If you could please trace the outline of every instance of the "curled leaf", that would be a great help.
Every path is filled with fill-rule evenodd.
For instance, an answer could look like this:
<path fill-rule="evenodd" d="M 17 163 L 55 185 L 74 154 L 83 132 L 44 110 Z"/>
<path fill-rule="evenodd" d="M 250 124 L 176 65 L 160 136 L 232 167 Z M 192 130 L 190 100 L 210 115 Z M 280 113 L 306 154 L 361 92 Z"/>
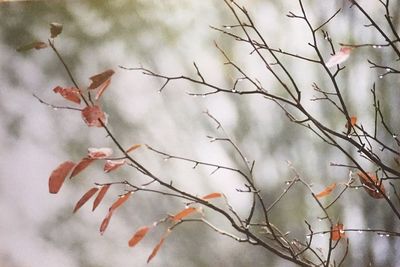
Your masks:
<path fill-rule="evenodd" d="M 352 50 L 352 48 L 350 47 L 342 47 L 339 52 L 332 56 L 326 63 L 326 67 L 330 68 L 341 63 L 345 62 L 349 57 Z"/>
<path fill-rule="evenodd" d="M 125 153 L 129 153 L 139 148 L 140 146 L 141 148 L 141 144 L 137 144 L 133 145 L 125 151 L 127 152 Z"/>
<path fill-rule="evenodd" d="M 65 180 L 66 177 L 75 165 L 75 163 L 71 161 L 66 161 L 58 166 L 51 174 L 49 178 L 49 192 L 53 194 L 57 194 Z"/>
<path fill-rule="evenodd" d="M 126 163 L 126 160 L 124 159 L 120 160 L 107 160 L 104 166 L 104 172 L 108 173 L 118 168 Z"/>
<path fill-rule="evenodd" d="M 16 49 L 19 52 L 27 51 L 33 49 L 39 50 L 40 49 L 46 48 L 48 45 L 44 42 L 40 41 L 36 41 L 22 46 Z"/>
<path fill-rule="evenodd" d="M 114 70 L 110 69 L 109 69 L 105 71 L 96 75 L 95 75 L 89 78 L 92 82 L 89 86 L 88 88 L 91 89 L 95 89 L 97 88 L 111 78 L 111 76 L 115 73 Z"/>
<path fill-rule="evenodd" d="M 55 38 L 56 37 L 62 32 L 63 26 L 63 25 L 59 23 L 53 22 L 54 23 L 50 23 L 50 28 L 51 38 Z"/>
<path fill-rule="evenodd" d="M 113 154 L 113 150 L 110 148 L 88 148 L 88 157 L 92 159 L 103 159 L 108 157 L 112 155 Z"/>
<path fill-rule="evenodd" d="M 151 254 L 150 255 L 147 260 L 147 263 L 149 263 L 157 254 L 159 250 L 164 242 L 166 237 L 169 235 L 170 231 L 169 228 L 167 231 L 160 240 L 157 244 L 153 249 Z"/>
<path fill-rule="evenodd" d="M 381 180 L 380 180 L 372 173 L 368 173 L 368 176 L 361 172 L 358 172 L 357 174 L 360 180 L 360 181 L 363 185 L 363 187 L 368 194 L 372 197 L 376 199 L 380 199 L 384 198 L 385 190 L 384 186 Z M 379 187 L 380 191 L 378 189 Z"/>
<path fill-rule="evenodd" d="M 92 188 L 84 194 L 81 198 L 76 204 L 75 209 L 74 207 L 73 213 L 74 213 L 88 201 L 98 190 L 98 188 L 96 187 L 94 187 Z"/>
<path fill-rule="evenodd" d="M 107 118 L 106 114 L 102 111 L 100 107 L 96 105 L 92 106 L 89 106 L 83 109 L 81 113 L 82 117 L 86 124 L 90 127 L 102 127 L 102 123 L 107 125 Z"/>
<path fill-rule="evenodd" d="M 79 89 L 75 88 L 63 88 L 59 86 L 58 86 L 53 89 L 54 93 L 58 93 L 66 99 L 75 103 L 80 104 L 81 102 L 80 94 Z"/>
<path fill-rule="evenodd" d="M 170 218 L 174 221 L 179 221 L 188 216 L 197 210 L 195 209 L 197 208 L 192 207 L 188 207 L 186 208 Z"/>
<path fill-rule="evenodd" d="M 336 183 L 332 183 L 331 185 L 327 186 L 324 190 L 319 193 L 315 195 L 315 197 L 320 198 L 330 195 L 332 192 L 336 187 Z"/>
<path fill-rule="evenodd" d="M 219 198 L 223 196 L 221 193 L 220 193 L 214 192 L 216 193 L 211 193 L 202 197 L 202 199 L 206 200 L 215 198 Z"/>
<path fill-rule="evenodd" d="M 100 203 L 104 197 L 111 185 L 112 184 L 105 184 L 107 185 L 103 185 L 100 190 L 93 203 L 93 206 L 92 211 L 94 211 Z"/>
<path fill-rule="evenodd" d="M 128 243 L 129 247 L 133 247 L 141 241 L 148 232 L 151 229 L 147 226 L 143 226 L 137 230 L 129 241 Z"/>
<path fill-rule="evenodd" d="M 101 97 L 104 92 L 110 84 L 111 82 L 111 78 L 107 79 L 99 88 L 99 90 L 96 95 L 95 98 L 96 101 Z"/>
<path fill-rule="evenodd" d="M 71 174 L 70 178 L 71 178 L 77 175 L 89 166 L 94 160 L 94 159 L 84 157 L 78 164 L 77 163 Z"/>
<path fill-rule="evenodd" d="M 343 224 L 336 224 L 332 229 L 332 234 L 331 236 L 332 240 L 336 241 L 346 237 Z"/>

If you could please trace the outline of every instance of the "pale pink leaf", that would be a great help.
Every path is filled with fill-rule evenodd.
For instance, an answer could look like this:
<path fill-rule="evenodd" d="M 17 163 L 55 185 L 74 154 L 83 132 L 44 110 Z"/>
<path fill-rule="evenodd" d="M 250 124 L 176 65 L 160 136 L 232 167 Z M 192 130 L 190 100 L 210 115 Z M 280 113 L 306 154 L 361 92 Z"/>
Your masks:
<path fill-rule="evenodd" d="M 330 68 L 336 65 L 340 64 L 344 62 L 349 58 L 352 48 L 348 47 L 342 47 L 339 52 L 334 55 L 326 62 L 326 66 L 329 68 Z"/>
<path fill-rule="evenodd" d="M 103 159 L 108 157 L 112 155 L 113 154 L 113 150 L 110 148 L 88 148 L 88 157 L 94 159 Z"/>

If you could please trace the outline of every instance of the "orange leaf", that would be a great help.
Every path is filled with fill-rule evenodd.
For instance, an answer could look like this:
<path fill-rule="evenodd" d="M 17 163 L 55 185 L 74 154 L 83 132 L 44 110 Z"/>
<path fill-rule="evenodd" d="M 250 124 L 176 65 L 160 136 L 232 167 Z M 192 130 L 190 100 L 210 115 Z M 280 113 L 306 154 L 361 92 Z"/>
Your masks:
<path fill-rule="evenodd" d="M 191 207 L 187 207 L 189 208 L 186 208 L 170 218 L 174 221 L 179 221 L 188 216 L 197 210 L 195 209 L 197 208 Z"/>
<path fill-rule="evenodd" d="M 118 168 L 126 163 L 126 160 L 124 159 L 120 160 L 107 160 L 104 166 L 104 172 L 108 173 Z"/>
<path fill-rule="evenodd" d="M 133 194 L 133 192 L 129 192 L 125 194 L 124 194 L 117 199 L 112 205 L 109 209 L 109 212 L 113 212 L 114 211 L 127 201 L 129 197 Z"/>
<path fill-rule="evenodd" d="M 341 63 L 342 63 L 348 59 L 352 50 L 352 48 L 350 47 L 342 47 L 339 52 L 332 56 L 326 63 L 326 67 L 330 68 Z"/>
<path fill-rule="evenodd" d="M 89 89 L 95 89 L 97 88 L 104 83 L 115 73 L 112 69 L 109 69 L 99 74 L 95 75 L 91 77 L 90 76 L 90 80 L 93 82 L 89 85 Z"/>
<path fill-rule="evenodd" d="M 350 119 L 350 125 L 353 126 L 357 123 L 357 117 L 355 116 L 351 116 Z M 349 123 L 347 122 L 345 126 L 348 130 L 349 127 Z"/>
<path fill-rule="evenodd" d="M 74 168 L 70 177 L 71 178 L 77 175 L 82 171 L 88 167 L 94 160 L 95 159 L 88 158 L 84 158 L 77 164 L 76 164 L 75 168 Z"/>
<path fill-rule="evenodd" d="M 73 211 L 73 213 L 74 213 L 88 201 L 98 190 L 98 188 L 97 187 L 93 187 L 83 195 L 81 199 L 77 202 L 75 207 Z"/>
<path fill-rule="evenodd" d="M 99 90 L 96 95 L 95 98 L 96 101 L 100 98 L 106 89 L 110 84 L 111 82 L 111 78 L 107 79 L 99 88 Z"/>
<path fill-rule="evenodd" d="M 86 124 L 90 127 L 102 127 L 101 121 L 103 124 L 107 124 L 107 118 L 106 114 L 102 111 L 100 107 L 96 105 L 92 106 L 89 106 L 83 109 L 81 113 L 83 119 Z"/>
<path fill-rule="evenodd" d="M 220 193 L 214 192 L 216 193 L 212 193 L 202 197 L 202 199 L 206 200 L 216 198 L 218 198 L 224 196 Z"/>
<path fill-rule="evenodd" d="M 379 199 L 384 198 L 385 190 L 383 183 L 372 173 L 368 173 L 368 176 L 361 172 L 358 172 L 357 174 L 359 178 L 361 183 L 362 183 L 365 190 L 370 196 L 376 199 Z M 379 188 L 382 192 L 381 194 L 377 188 Z"/>
<path fill-rule="evenodd" d="M 336 241 L 346 237 L 345 232 L 343 230 L 344 227 L 343 224 L 336 224 L 332 229 L 332 234 L 331 236 L 332 240 Z"/>
<path fill-rule="evenodd" d="M 71 87 L 72 88 L 63 88 L 59 86 L 58 86 L 53 89 L 54 93 L 58 93 L 66 99 L 75 103 L 79 104 L 81 103 L 80 92 L 79 94 L 79 89 Z"/>
<path fill-rule="evenodd" d="M 126 150 L 126 153 L 129 153 L 139 148 L 140 146 L 141 148 L 141 144 L 136 144 L 132 146 Z"/>
<path fill-rule="evenodd" d="M 148 226 L 144 226 L 144 227 L 139 228 L 132 237 L 129 241 L 128 243 L 129 247 L 133 247 L 141 241 L 150 229 Z"/>
<path fill-rule="evenodd" d="M 107 215 L 103 220 L 100 227 L 100 234 L 103 235 L 106 229 L 107 228 L 111 218 L 113 214 L 112 210 L 111 212 L 110 210 Z"/>
<path fill-rule="evenodd" d="M 111 185 L 112 184 L 105 184 L 107 185 L 103 185 L 100 190 L 97 196 L 94 201 L 92 211 L 94 211 L 100 203 L 104 197 Z"/>
<path fill-rule="evenodd" d="M 154 247 L 152 252 L 149 257 L 148 256 L 147 263 L 148 263 L 156 256 L 166 237 L 167 237 L 170 232 L 170 230 L 167 230 L 167 231 L 160 240 L 158 244 Z"/>
<path fill-rule="evenodd" d="M 75 165 L 75 163 L 71 161 L 66 161 L 58 166 L 51 174 L 49 178 L 49 192 L 53 194 L 57 194 L 65 180 L 66 177 L 71 170 Z"/>
<path fill-rule="evenodd" d="M 316 198 L 321 198 L 329 195 L 336 187 L 336 183 L 332 183 L 331 185 L 327 186 L 324 190 L 314 196 L 318 197 Z"/>
<path fill-rule="evenodd" d="M 94 159 L 103 159 L 108 157 L 112 155 L 113 154 L 113 150 L 110 148 L 88 148 L 88 157 Z"/>

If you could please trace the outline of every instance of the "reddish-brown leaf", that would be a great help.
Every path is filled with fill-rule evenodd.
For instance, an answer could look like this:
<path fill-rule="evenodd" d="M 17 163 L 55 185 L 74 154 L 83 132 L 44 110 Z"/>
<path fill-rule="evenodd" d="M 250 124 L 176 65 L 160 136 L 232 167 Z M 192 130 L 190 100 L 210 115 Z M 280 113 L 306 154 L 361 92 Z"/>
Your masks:
<path fill-rule="evenodd" d="M 98 188 L 97 187 L 93 187 L 83 195 L 81 199 L 77 202 L 75 207 L 73 211 L 73 213 L 74 213 L 88 201 L 98 190 Z"/>
<path fill-rule="evenodd" d="M 103 122 L 103 124 L 107 124 L 107 118 L 106 114 L 102 111 L 100 107 L 96 105 L 92 106 L 89 106 L 83 109 L 81 113 L 82 117 L 86 124 L 90 127 L 102 127 L 102 123 L 100 122 Z"/>
<path fill-rule="evenodd" d="M 126 150 L 126 153 L 129 153 L 139 148 L 140 146 L 141 148 L 141 144 L 136 144 L 132 146 Z"/>
<path fill-rule="evenodd" d="M 71 174 L 70 178 L 71 178 L 77 175 L 89 166 L 94 160 L 94 159 L 85 157 L 77 164 L 76 165 Z"/>
<path fill-rule="evenodd" d="M 75 165 L 75 163 L 71 161 L 66 161 L 58 166 L 51 174 L 49 178 L 49 192 L 53 194 L 57 194 L 65 180 L 66 177 Z"/>
<path fill-rule="evenodd" d="M 88 151 L 88 157 L 94 159 L 103 159 L 108 157 L 112 155 L 113 154 L 113 150 L 110 148 L 89 148 Z"/>
<path fill-rule="evenodd" d="M 332 183 L 331 185 L 327 186 L 324 190 L 314 196 L 318 197 L 316 198 L 320 198 L 330 195 L 332 192 L 336 187 L 336 183 Z"/>
<path fill-rule="evenodd" d="M 153 249 L 152 253 L 150 255 L 147 260 L 147 263 L 149 263 L 157 254 L 159 250 L 164 242 L 166 237 L 169 235 L 170 231 L 171 230 L 167 230 L 167 231 L 163 236 L 158 243 Z"/>
<path fill-rule="evenodd" d="M 53 89 L 54 93 L 58 93 L 66 99 L 75 103 L 80 104 L 81 102 L 80 94 L 79 89 L 71 87 L 72 88 L 63 88 L 59 86 L 58 86 Z"/>
<path fill-rule="evenodd" d="M 342 63 L 348 59 L 352 50 L 352 48 L 350 47 L 342 47 L 339 52 L 334 55 L 326 62 L 326 66 L 329 68 L 330 68 L 341 63 Z"/>
<path fill-rule="evenodd" d="M 362 183 L 365 190 L 370 196 L 376 199 L 380 199 L 384 198 L 385 190 L 384 186 L 381 180 L 380 180 L 372 173 L 368 173 L 368 176 L 361 172 L 358 172 L 357 174 L 359 178 L 361 183 Z M 382 192 L 383 193 L 379 192 L 378 187 Z"/>
<path fill-rule="evenodd" d="M 111 218 L 113 214 L 113 212 L 111 211 L 109 211 L 106 216 L 103 220 L 100 227 L 100 234 L 103 235 L 105 231 L 109 224 Z"/>
<path fill-rule="evenodd" d="M 211 193 L 207 195 L 202 197 L 202 199 L 206 200 L 215 198 L 219 198 L 223 196 L 221 193 L 215 192 L 213 193 Z"/>
<path fill-rule="evenodd" d="M 351 116 L 350 119 L 350 124 L 351 126 L 355 126 L 355 125 L 357 122 L 357 117 L 355 116 Z M 349 123 L 347 122 L 345 126 L 348 130 L 349 127 Z"/>
<path fill-rule="evenodd" d="M 174 221 L 179 221 L 188 216 L 197 210 L 195 209 L 197 208 L 192 207 L 188 207 L 186 208 L 170 218 Z"/>
<path fill-rule="evenodd" d="M 336 241 L 346 237 L 344 230 L 343 232 L 344 227 L 343 224 L 336 224 L 332 229 L 332 233 L 331 237 L 333 241 Z"/>
<path fill-rule="evenodd" d="M 107 79 L 99 88 L 99 90 L 96 95 L 95 98 L 96 101 L 101 97 L 104 92 L 110 84 L 111 82 L 111 78 Z"/>
<path fill-rule="evenodd" d="M 127 201 L 129 197 L 133 194 L 133 192 L 130 192 L 126 193 L 120 196 L 112 205 L 109 209 L 110 212 L 112 212 L 114 211 Z"/>
<path fill-rule="evenodd" d="M 111 185 L 112 184 L 105 184 L 107 185 L 103 185 L 100 190 L 93 203 L 93 206 L 92 211 L 94 211 L 100 203 L 104 197 Z"/>
<path fill-rule="evenodd" d="M 90 80 L 93 82 L 89 85 L 89 89 L 95 89 L 97 88 L 111 78 L 111 77 L 115 72 L 111 69 L 109 69 L 103 72 L 98 74 L 91 77 L 90 76 Z"/>
<path fill-rule="evenodd" d="M 126 163 L 126 160 L 124 159 L 120 160 L 107 160 L 104 166 L 104 172 L 108 173 L 118 168 Z"/>
<path fill-rule="evenodd" d="M 144 227 L 139 228 L 132 237 L 129 241 L 128 243 L 129 247 L 133 247 L 141 241 L 148 232 L 150 229 L 150 227 L 146 226 L 142 226 Z"/>

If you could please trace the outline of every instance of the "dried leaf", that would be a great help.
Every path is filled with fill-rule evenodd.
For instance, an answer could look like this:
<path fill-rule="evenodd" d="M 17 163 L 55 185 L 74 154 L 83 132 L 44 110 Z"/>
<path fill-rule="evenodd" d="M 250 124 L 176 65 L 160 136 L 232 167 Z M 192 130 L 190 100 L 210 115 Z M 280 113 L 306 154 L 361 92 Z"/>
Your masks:
<path fill-rule="evenodd" d="M 352 48 L 350 47 L 342 47 L 339 52 L 334 55 L 326 62 L 326 66 L 329 68 L 344 62 L 349 58 Z"/>
<path fill-rule="evenodd" d="M 111 78 L 111 77 L 115 72 L 111 69 L 109 69 L 99 74 L 95 75 L 91 77 L 90 78 L 90 79 L 92 82 L 89 86 L 88 88 L 91 89 L 95 89 L 97 88 Z"/>
<path fill-rule="evenodd" d="M 99 90 L 96 95 L 95 98 L 96 101 L 101 97 L 104 92 L 110 84 L 111 82 L 111 78 L 107 79 L 99 88 Z"/>
<path fill-rule="evenodd" d="M 336 241 L 346 237 L 344 230 L 343 232 L 344 227 L 343 224 L 336 224 L 332 229 L 332 233 L 331 237 L 333 241 Z"/>
<path fill-rule="evenodd" d="M 112 184 L 105 184 L 107 185 L 103 185 L 100 190 L 97 196 L 94 201 L 92 211 L 94 211 L 100 203 L 104 197 L 111 185 Z"/>
<path fill-rule="evenodd" d="M 113 154 L 113 150 L 110 148 L 88 148 L 88 158 L 97 159 L 103 159 L 108 157 L 112 155 Z"/>
<path fill-rule="evenodd" d="M 127 201 L 129 197 L 133 194 L 133 192 L 130 192 L 126 193 L 120 196 L 112 205 L 109 209 L 109 212 L 113 212 L 114 211 Z"/>
<path fill-rule="evenodd" d="M 72 88 L 63 88 L 59 86 L 58 86 L 53 89 L 54 93 L 58 93 L 66 99 L 75 103 L 80 104 L 81 102 L 80 93 L 79 89 L 71 87 Z"/>
<path fill-rule="evenodd" d="M 219 198 L 223 196 L 221 193 L 214 192 L 216 193 L 211 193 L 207 195 L 202 197 L 202 199 L 206 200 L 215 198 Z"/>
<path fill-rule="evenodd" d="M 110 210 L 107 214 L 107 215 L 103 220 L 100 227 L 100 234 L 103 235 L 105 231 L 109 224 L 111 218 L 113 214 L 112 210 L 111 212 Z"/>
<path fill-rule="evenodd" d="M 77 163 L 71 174 L 70 178 L 71 178 L 77 175 L 89 166 L 94 160 L 94 159 L 84 157 L 78 164 Z"/>
<path fill-rule="evenodd" d="M 160 240 L 158 244 L 154 247 L 152 252 L 149 257 L 148 256 L 147 263 L 148 263 L 156 256 L 164 241 L 167 236 L 169 235 L 170 231 L 171 230 L 167 230 L 167 231 Z"/>
<path fill-rule="evenodd" d="M 55 38 L 56 37 L 62 32 L 63 26 L 63 25 L 59 23 L 53 22 L 54 23 L 50 23 L 50 28 L 51 38 Z"/>
<path fill-rule="evenodd" d="M 174 221 L 179 221 L 188 216 L 197 210 L 195 209 L 197 208 L 191 207 L 187 207 L 189 208 L 186 208 L 170 218 Z"/>
<path fill-rule="evenodd" d="M 74 213 L 88 201 L 98 190 L 98 188 L 97 187 L 93 187 L 83 195 L 81 199 L 77 202 L 75 207 L 73 211 L 73 213 Z"/>
<path fill-rule="evenodd" d="M 126 163 L 126 160 L 124 159 L 120 160 L 107 160 L 104 166 L 104 172 L 108 173 L 118 168 Z"/>
<path fill-rule="evenodd" d="M 141 144 L 136 144 L 132 146 L 126 150 L 126 153 L 129 153 L 139 148 L 140 146 L 141 148 Z"/>
<path fill-rule="evenodd" d="M 361 183 L 362 183 L 365 190 L 370 196 L 376 199 L 380 199 L 384 198 L 385 190 L 383 183 L 372 173 L 368 173 L 368 176 L 361 172 L 358 172 L 357 174 L 359 178 Z M 379 188 L 382 192 L 381 194 L 377 188 Z"/>
<path fill-rule="evenodd" d="M 318 197 L 316 198 L 320 198 L 330 195 L 332 192 L 336 187 L 336 183 L 332 183 L 331 185 L 327 186 L 324 190 L 314 196 Z"/>
<path fill-rule="evenodd" d="M 75 166 L 75 163 L 71 161 L 66 161 L 58 166 L 51 174 L 49 178 L 49 192 L 53 194 L 57 194 L 65 180 L 66 177 L 74 166 Z"/>
<path fill-rule="evenodd" d="M 355 116 L 351 116 L 350 118 L 350 122 L 351 126 L 355 126 L 357 122 L 357 117 Z M 345 126 L 348 130 L 349 127 L 349 123 L 347 122 Z"/>
<path fill-rule="evenodd" d="M 39 50 L 40 49 L 46 48 L 48 45 L 45 43 L 41 41 L 36 41 L 22 46 L 16 49 L 19 52 L 27 51 L 33 49 Z"/>
<path fill-rule="evenodd" d="M 148 232 L 151 229 L 147 226 L 145 226 L 140 228 L 139 228 L 132 237 L 129 241 L 128 243 L 129 247 L 133 247 L 141 241 Z"/>
<path fill-rule="evenodd" d="M 90 127 L 102 127 L 102 123 L 101 124 L 100 119 L 103 123 L 103 124 L 107 124 L 107 118 L 106 114 L 102 111 L 100 107 L 96 105 L 92 106 L 89 106 L 83 109 L 81 113 L 82 117 L 86 124 Z"/>

